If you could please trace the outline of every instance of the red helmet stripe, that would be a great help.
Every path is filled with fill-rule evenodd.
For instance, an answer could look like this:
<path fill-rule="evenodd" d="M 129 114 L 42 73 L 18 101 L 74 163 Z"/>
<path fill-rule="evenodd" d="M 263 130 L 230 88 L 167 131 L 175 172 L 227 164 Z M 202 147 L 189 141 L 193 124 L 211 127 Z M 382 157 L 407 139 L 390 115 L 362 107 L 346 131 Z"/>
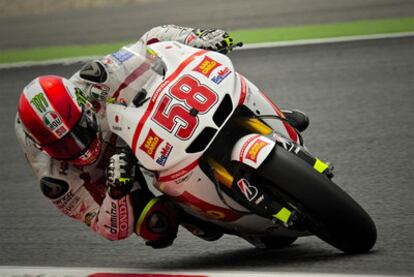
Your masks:
<path fill-rule="evenodd" d="M 62 91 L 66 91 L 71 89 L 67 87 L 66 88 L 62 78 L 54 76 L 43 76 L 39 78 L 39 82 L 42 88 L 47 93 L 46 95 L 51 105 L 55 111 L 59 111 L 59 113 L 65 126 L 70 130 L 75 126 L 81 116 L 81 112 L 79 109 L 78 105 L 72 97 L 67 93 L 61 93 Z M 67 111 L 66 113 L 62 113 L 62 111 Z M 59 98 L 55 96 L 59 94 Z M 55 97 L 48 97 L 54 95 Z"/>
<path fill-rule="evenodd" d="M 37 143 L 42 142 L 42 144 L 47 144 L 56 141 L 59 137 L 48 128 L 44 125 L 43 120 L 32 108 L 26 97 L 24 93 L 21 93 L 20 100 L 18 106 L 18 113 L 20 118 L 23 123 L 24 121 L 24 126 L 31 135 L 32 133 L 32 137 Z"/>

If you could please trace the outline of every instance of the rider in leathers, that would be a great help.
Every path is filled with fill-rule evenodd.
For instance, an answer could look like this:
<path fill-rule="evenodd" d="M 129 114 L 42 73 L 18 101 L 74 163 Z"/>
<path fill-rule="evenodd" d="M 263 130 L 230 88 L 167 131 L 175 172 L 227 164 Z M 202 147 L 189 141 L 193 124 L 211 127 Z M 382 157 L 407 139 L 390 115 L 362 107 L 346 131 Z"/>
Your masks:
<path fill-rule="evenodd" d="M 18 139 L 27 159 L 39 181 L 42 192 L 61 211 L 71 217 L 83 222 L 96 232 L 110 240 L 119 240 L 127 238 L 134 232 L 142 237 L 152 247 L 159 248 L 171 245 L 176 236 L 179 220 L 182 224 L 182 218 L 178 219 L 176 208 L 159 198 L 154 197 L 145 185 L 145 181 L 140 171 L 134 166 L 137 162 L 119 137 L 111 133 L 107 124 L 105 112 L 106 101 L 123 101 L 125 89 L 131 77 L 128 72 L 123 76 L 115 76 L 111 68 L 126 61 L 129 57 L 122 50 L 86 64 L 68 80 L 58 76 L 42 76 L 32 81 L 23 91 L 19 104 L 19 108 L 15 128 Z M 62 82 L 76 91 L 76 100 L 85 106 L 90 106 L 96 115 L 100 139 L 74 160 L 63 160 L 52 158 L 50 153 L 46 151 L 50 144 L 43 145 L 35 137 L 29 125 L 33 110 L 43 103 L 34 98 L 39 96 L 38 92 L 39 82 L 45 83 Z M 153 28 L 142 36 L 137 44 L 147 45 L 161 41 L 177 41 L 195 47 L 226 53 L 232 48 L 232 41 L 227 32 L 220 30 L 204 30 L 168 25 Z M 204 236 L 208 240 L 221 235 L 214 231 L 212 237 Z M 297 129 L 305 129 L 308 123 L 306 117 L 305 124 Z M 204 230 L 195 230 L 199 235 Z M 48 120 L 43 114 L 43 121 Z M 42 104 L 47 105 L 47 100 Z"/>
<path fill-rule="evenodd" d="M 83 222 L 96 232 L 110 240 L 120 240 L 126 238 L 135 232 L 146 240 L 148 245 L 156 248 L 170 245 L 176 236 L 178 227 L 176 211 L 158 198 L 154 198 L 148 189 L 141 182 L 145 182 L 139 170 L 134 170 L 132 164 L 136 163 L 126 149 L 122 141 L 115 135 L 110 132 L 106 122 L 105 113 L 105 103 L 114 97 L 122 99 L 122 86 L 128 77 L 112 76 L 110 68 L 112 63 L 122 63 L 125 58 L 119 51 L 98 60 L 89 62 L 71 77 L 69 82 L 82 91 L 77 96 L 77 101 L 87 105 L 93 106 L 100 129 L 100 143 L 94 151 L 100 151 L 97 160 L 87 156 L 89 151 L 81 157 L 82 163 L 55 159 L 51 158 L 33 138 L 33 135 L 25 124 L 27 109 L 34 109 L 34 106 L 24 107 L 23 100 L 34 103 L 33 99 L 22 99 L 29 97 L 27 92 L 36 86 L 36 79 L 25 88 L 19 103 L 19 110 L 16 120 L 15 128 L 18 139 L 27 159 L 40 183 L 43 194 L 61 211 L 71 217 Z M 195 47 L 218 51 L 226 53 L 232 43 L 227 33 L 221 30 L 204 30 L 168 25 L 153 28 L 142 36 L 137 43 L 147 45 L 161 41 L 177 41 Z M 47 76 L 46 81 L 54 80 L 55 76 Z"/>

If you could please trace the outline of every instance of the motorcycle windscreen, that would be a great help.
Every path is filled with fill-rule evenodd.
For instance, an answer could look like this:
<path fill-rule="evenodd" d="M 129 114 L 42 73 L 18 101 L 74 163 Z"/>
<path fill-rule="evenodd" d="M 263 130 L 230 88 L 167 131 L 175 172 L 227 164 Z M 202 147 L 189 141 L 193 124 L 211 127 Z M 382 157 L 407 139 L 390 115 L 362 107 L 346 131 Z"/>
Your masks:
<path fill-rule="evenodd" d="M 104 58 L 103 62 L 106 66 L 111 74 L 111 78 L 118 84 L 113 84 L 114 87 L 118 87 L 113 96 L 117 102 L 128 104 L 132 101 L 139 91 L 152 79 L 158 76 L 165 74 L 165 65 L 161 59 L 151 49 L 139 42 L 134 44 L 126 46 Z"/>

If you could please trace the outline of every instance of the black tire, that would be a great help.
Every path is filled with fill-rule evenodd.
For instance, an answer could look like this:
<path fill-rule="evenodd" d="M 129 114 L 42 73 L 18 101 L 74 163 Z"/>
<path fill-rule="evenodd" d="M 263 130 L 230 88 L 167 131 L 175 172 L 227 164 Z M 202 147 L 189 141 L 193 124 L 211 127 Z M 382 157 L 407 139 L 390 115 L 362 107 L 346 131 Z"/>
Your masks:
<path fill-rule="evenodd" d="M 261 242 L 264 244 L 266 249 L 278 249 L 290 246 L 290 245 L 297 240 L 297 237 L 280 237 L 271 236 L 267 237 L 264 237 L 260 238 Z"/>
<path fill-rule="evenodd" d="M 319 173 L 308 164 L 293 154 L 280 147 L 276 146 L 275 150 L 261 166 L 258 170 L 258 174 L 272 184 L 269 189 L 275 188 L 277 192 L 284 194 L 298 210 L 302 216 L 305 224 L 309 231 L 316 235 L 323 240 L 346 253 L 361 253 L 369 251 L 374 245 L 376 241 L 377 235 L 375 224 L 368 214 L 347 194 L 329 179 L 324 175 Z"/>

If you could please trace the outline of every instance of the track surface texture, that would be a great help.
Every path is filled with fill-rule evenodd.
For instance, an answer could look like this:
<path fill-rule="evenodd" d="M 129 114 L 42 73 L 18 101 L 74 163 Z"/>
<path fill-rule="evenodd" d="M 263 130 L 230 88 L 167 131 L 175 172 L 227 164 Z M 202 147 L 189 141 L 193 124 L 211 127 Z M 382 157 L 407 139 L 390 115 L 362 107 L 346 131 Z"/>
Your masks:
<path fill-rule="evenodd" d="M 2 156 L 0 163 L 0 265 L 115 267 L 134 267 L 163 270 L 232 270 L 402 274 L 414 275 L 413 253 L 414 215 L 413 163 L 414 147 L 414 94 L 414 38 L 405 38 L 255 50 L 237 51 L 231 54 L 237 69 L 260 87 L 281 107 L 297 108 L 307 112 L 311 119 L 311 126 L 303 135 L 310 150 L 321 158 L 331 160 L 336 167 L 335 181 L 364 207 L 376 222 L 378 230 L 378 241 L 373 251 L 366 255 L 347 256 L 314 237 L 300 239 L 291 247 L 281 250 L 256 250 L 241 239 L 227 236 L 216 242 L 208 243 L 191 236 L 188 232 L 181 230 L 174 246 L 163 250 L 151 250 L 135 237 L 119 242 L 108 242 L 91 232 L 84 226 L 62 215 L 44 198 L 15 140 L 13 129 L 13 124 L 19 92 L 25 84 L 38 75 L 53 73 L 69 77 L 81 65 L 57 66 L 42 66 L 26 68 L 0 70 L 0 152 Z"/>
<path fill-rule="evenodd" d="M 217 0 L 157 0 L 153 1 L 143 0 L 132 0 L 136 4 L 122 5 L 115 0 L 111 6 L 109 0 L 102 1 L 80 0 L 61 0 L 57 1 L 47 0 L 14 0 L 12 5 L 9 0 L 0 0 L 0 10 L 10 10 L 8 14 L 0 13 L 0 49 L 41 47 L 55 45 L 99 43 L 104 43 L 138 39 L 145 32 L 155 26 L 166 24 L 174 24 L 192 27 L 213 27 L 225 29 L 239 29 L 328 23 L 346 21 L 388 18 L 408 16 L 414 16 L 414 1 L 408 0 L 292 0 L 233 0 L 229 1 Z M 87 7 L 97 5 L 102 2 L 107 5 L 86 9 L 76 9 L 77 6 Z M 21 15 L 13 16 L 19 6 L 23 5 Z M 129 2 L 125 0 L 120 3 Z"/>

